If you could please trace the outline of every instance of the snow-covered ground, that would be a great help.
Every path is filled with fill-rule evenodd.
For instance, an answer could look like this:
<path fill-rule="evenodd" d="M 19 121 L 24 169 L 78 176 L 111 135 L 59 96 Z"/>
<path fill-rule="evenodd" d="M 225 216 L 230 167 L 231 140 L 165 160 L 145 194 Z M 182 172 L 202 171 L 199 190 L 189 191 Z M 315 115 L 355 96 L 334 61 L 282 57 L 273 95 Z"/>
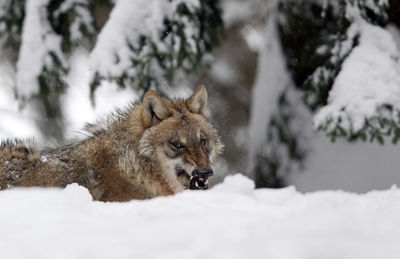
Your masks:
<path fill-rule="evenodd" d="M 0 253 L 2 258 L 260 258 L 278 259 L 349 258 L 355 259 L 382 258 L 400 258 L 400 248 L 398 244 L 400 236 L 400 190 L 394 187 L 385 191 L 376 191 L 361 195 L 336 191 L 324 191 L 302 194 L 291 187 L 283 189 L 255 189 L 252 181 L 241 175 L 227 176 L 224 182 L 207 191 L 187 191 L 174 196 L 157 198 L 152 200 L 121 203 L 93 202 L 87 190 L 75 184 L 68 186 L 65 190 L 53 189 L 14 189 L 0 192 Z"/>

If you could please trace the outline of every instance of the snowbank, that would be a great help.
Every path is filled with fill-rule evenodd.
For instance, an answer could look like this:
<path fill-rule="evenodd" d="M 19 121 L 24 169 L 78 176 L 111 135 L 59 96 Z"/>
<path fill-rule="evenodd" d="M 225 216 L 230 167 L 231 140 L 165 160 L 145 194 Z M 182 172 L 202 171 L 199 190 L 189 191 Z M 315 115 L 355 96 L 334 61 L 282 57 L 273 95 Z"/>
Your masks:
<path fill-rule="evenodd" d="M 266 189 L 254 189 L 254 183 L 243 175 L 228 176 L 224 182 L 208 191 L 187 191 L 171 197 L 163 197 L 145 201 L 133 201 L 125 203 L 112 203 L 92 202 L 87 190 L 75 184 L 68 186 L 65 190 L 51 189 L 16 189 L 0 192 L 0 252 L 3 258 L 218 258 L 276 258 L 280 259 L 339 258 L 400 258 L 400 249 L 398 242 L 400 235 L 400 222 L 398 218 L 400 211 L 400 189 L 394 188 L 389 190 L 358 195 L 339 191 L 329 191 L 301 194 L 292 187 L 278 190 Z"/>

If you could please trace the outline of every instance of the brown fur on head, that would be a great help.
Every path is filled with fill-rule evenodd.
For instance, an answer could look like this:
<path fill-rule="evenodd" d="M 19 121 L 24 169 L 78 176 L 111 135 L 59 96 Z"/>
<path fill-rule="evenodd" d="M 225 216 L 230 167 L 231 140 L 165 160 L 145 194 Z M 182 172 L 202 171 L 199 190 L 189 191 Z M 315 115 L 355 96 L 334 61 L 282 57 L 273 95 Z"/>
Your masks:
<path fill-rule="evenodd" d="M 222 152 L 223 145 L 219 138 L 215 129 L 207 120 L 205 115 L 207 103 L 207 92 L 205 87 L 201 85 L 197 87 L 192 96 L 185 100 L 169 100 L 161 97 L 154 91 L 148 91 L 145 95 L 143 101 L 142 121 L 146 129 L 139 141 L 139 155 L 148 159 L 152 162 L 152 167 L 159 169 L 172 185 L 176 184 L 175 188 L 182 190 L 188 188 L 190 176 L 193 170 L 212 170 L 212 162 L 216 156 Z"/>

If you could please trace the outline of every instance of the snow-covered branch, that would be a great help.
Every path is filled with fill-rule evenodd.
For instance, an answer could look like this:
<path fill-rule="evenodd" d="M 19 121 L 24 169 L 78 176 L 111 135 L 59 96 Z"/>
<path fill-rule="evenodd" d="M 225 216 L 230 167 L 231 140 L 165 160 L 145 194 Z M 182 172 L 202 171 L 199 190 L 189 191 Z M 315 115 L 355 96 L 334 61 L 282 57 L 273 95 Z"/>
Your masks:
<path fill-rule="evenodd" d="M 400 99 L 399 51 L 393 38 L 385 27 L 388 23 L 388 1 L 350 0 L 333 1 L 325 0 L 313 0 L 304 4 L 290 0 L 283 0 L 281 11 L 284 17 L 281 21 L 281 32 L 284 44 L 293 49 L 288 55 L 289 63 L 296 84 L 305 90 L 304 100 L 311 109 L 317 111 L 314 122 L 314 127 L 327 133 L 333 141 L 337 137 L 344 137 L 348 139 L 377 140 L 383 144 L 384 136 L 392 136 L 395 143 L 400 137 L 400 108 L 398 104 Z"/>
<path fill-rule="evenodd" d="M 342 136 L 352 139 L 360 137 L 364 140 L 368 138 L 372 140 L 376 137 L 379 142 L 383 142 L 383 136 L 388 135 L 393 136 L 393 140 L 397 141 L 400 137 L 399 131 L 400 125 L 400 72 L 399 53 L 393 38 L 388 31 L 383 28 L 365 23 L 360 25 L 359 43 L 345 60 L 329 94 L 328 103 L 316 115 L 314 121 L 316 128 L 326 131 L 333 139 L 338 136 Z"/>
<path fill-rule="evenodd" d="M 192 0 L 188 1 L 180 0 L 169 1 L 165 0 L 119 0 L 110 15 L 109 19 L 99 35 L 94 49 L 91 54 L 91 66 L 94 72 L 92 90 L 94 90 L 102 79 L 115 80 L 122 87 L 133 84 L 137 90 L 145 90 L 151 87 L 156 87 L 162 79 L 169 79 L 176 70 L 180 69 L 187 72 L 192 71 L 200 61 L 203 55 L 210 51 L 212 45 L 216 43 L 219 36 L 222 24 L 215 1 L 201 0 Z"/>
<path fill-rule="evenodd" d="M 37 96 L 44 96 L 45 98 L 52 92 L 62 91 L 64 87 L 62 77 L 69 68 L 67 57 L 68 52 L 74 42 L 81 40 L 89 35 L 94 34 L 93 22 L 88 10 L 88 0 L 82 0 L 54 1 L 49 0 L 25 1 L 25 14 L 22 33 L 22 42 L 19 51 L 18 60 L 16 65 L 17 69 L 16 83 L 18 95 L 24 99 L 28 99 Z"/>

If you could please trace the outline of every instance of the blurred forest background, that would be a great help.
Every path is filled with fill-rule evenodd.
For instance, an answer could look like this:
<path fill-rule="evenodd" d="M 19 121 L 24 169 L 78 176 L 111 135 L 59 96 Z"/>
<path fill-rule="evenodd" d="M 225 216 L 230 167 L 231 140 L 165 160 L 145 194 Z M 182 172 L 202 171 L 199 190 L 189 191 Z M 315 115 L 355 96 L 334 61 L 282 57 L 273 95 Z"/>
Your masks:
<path fill-rule="evenodd" d="M 341 189 L 360 192 L 389 187 L 393 184 L 400 184 L 400 148 L 396 145 L 400 137 L 400 2 L 394 0 L 167 0 L 0 0 L 0 138 L 33 138 L 42 145 L 54 145 L 68 143 L 86 122 L 94 122 L 114 109 L 141 98 L 146 89 L 154 89 L 169 97 L 187 97 L 198 83 L 206 85 L 209 93 L 209 116 L 226 145 L 226 151 L 216 166 L 217 175 L 213 181 L 219 181 L 227 174 L 242 172 L 255 179 L 257 187 L 281 187 L 294 184 L 301 192 L 322 189 Z"/>

